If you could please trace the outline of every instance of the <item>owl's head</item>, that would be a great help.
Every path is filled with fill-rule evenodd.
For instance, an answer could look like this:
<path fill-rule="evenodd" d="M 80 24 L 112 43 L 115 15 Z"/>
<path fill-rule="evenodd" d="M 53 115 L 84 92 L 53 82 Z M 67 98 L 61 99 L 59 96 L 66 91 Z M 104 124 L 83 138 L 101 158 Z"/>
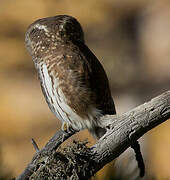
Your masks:
<path fill-rule="evenodd" d="M 54 48 L 59 45 L 60 45 L 69 41 L 75 42 L 79 41 L 84 42 L 84 34 L 80 24 L 76 19 L 70 16 L 64 15 L 59 15 L 57 16 L 44 18 L 36 21 L 29 26 L 27 30 L 25 38 L 26 44 L 28 50 L 32 56 L 36 56 L 36 54 L 42 54 L 40 53 L 45 51 L 43 50 L 49 50 L 50 48 Z"/>

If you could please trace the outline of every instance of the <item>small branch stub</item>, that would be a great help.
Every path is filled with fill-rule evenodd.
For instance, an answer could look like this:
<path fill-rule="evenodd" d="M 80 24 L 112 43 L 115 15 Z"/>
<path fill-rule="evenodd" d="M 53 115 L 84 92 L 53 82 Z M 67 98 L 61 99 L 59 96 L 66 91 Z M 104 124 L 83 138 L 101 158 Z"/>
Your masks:
<path fill-rule="evenodd" d="M 36 152 L 39 152 L 39 148 L 37 144 L 33 138 L 32 139 L 31 138 L 32 142 L 34 148 Z"/>

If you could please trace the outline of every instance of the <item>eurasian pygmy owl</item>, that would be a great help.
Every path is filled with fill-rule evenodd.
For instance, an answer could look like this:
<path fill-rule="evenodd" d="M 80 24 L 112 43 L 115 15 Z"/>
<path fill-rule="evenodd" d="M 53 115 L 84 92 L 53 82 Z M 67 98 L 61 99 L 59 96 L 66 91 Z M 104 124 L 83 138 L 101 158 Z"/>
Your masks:
<path fill-rule="evenodd" d="M 106 74 L 102 66 L 96 57 L 85 44 L 83 31 L 78 21 L 73 17 L 65 15 L 58 15 L 58 16 L 39 19 L 29 26 L 26 35 L 26 45 L 28 50 L 32 57 L 40 79 L 42 91 L 49 107 L 58 119 L 63 123 L 64 127 L 71 127 L 77 131 L 87 128 L 94 137 L 99 138 L 105 133 L 105 129 L 101 128 L 100 117 L 106 114 L 115 114 L 115 108 Z"/>

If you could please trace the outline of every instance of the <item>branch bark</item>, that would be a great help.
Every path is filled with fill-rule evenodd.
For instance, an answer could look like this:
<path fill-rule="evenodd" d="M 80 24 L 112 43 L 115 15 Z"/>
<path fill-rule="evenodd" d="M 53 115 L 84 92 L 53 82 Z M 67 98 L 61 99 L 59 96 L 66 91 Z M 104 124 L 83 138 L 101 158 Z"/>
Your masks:
<path fill-rule="evenodd" d="M 43 179 L 44 176 L 47 179 L 88 179 L 108 163 L 112 161 L 122 153 L 136 141 L 147 132 L 158 125 L 164 122 L 170 118 L 170 91 L 168 91 L 144 104 L 137 107 L 128 112 L 121 115 L 107 115 L 102 117 L 101 120 L 103 124 L 107 129 L 106 134 L 93 146 L 89 148 L 83 143 L 76 143 L 76 141 L 70 149 L 70 147 L 63 150 L 56 150 L 62 142 L 75 133 L 67 134 L 60 130 L 56 133 L 46 145 L 43 149 L 37 152 L 36 153 L 33 158 L 24 171 L 16 180 L 37 179 Z"/>

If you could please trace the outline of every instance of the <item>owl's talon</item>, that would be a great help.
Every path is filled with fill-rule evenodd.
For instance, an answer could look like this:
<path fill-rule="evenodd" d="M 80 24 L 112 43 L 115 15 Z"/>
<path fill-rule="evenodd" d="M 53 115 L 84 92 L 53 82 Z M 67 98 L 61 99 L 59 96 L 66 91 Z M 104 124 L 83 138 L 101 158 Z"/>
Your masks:
<path fill-rule="evenodd" d="M 65 137 L 67 137 L 65 133 L 62 135 L 62 140 L 60 141 L 64 142 L 65 141 Z M 64 132 L 65 132 L 65 131 L 64 130 Z"/>
<path fill-rule="evenodd" d="M 65 132 L 69 131 L 68 130 L 68 124 L 64 122 L 62 125 L 62 130 Z"/>
<path fill-rule="evenodd" d="M 75 132 L 77 132 L 71 125 L 65 122 L 62 124 L 62 130 L 66 133 L 71 134 Z"/>
<path fill-rule="evenodd" d="M 71 126 L 69 126 L 69 132 L 72 133 L 78 132 L 79 131 L 75 129 Z"/>
<path fill-rule="evenodd" d="M 62 142 L 64 142 L 65 138 L 70 134 L 71 135 L 75 133 L 76 132 L 78 131 L 76 130 L 69 124 L 65 122 L 61 125 L 63 126 L 60 128 L 64 131 L 62 139 Z"/>

